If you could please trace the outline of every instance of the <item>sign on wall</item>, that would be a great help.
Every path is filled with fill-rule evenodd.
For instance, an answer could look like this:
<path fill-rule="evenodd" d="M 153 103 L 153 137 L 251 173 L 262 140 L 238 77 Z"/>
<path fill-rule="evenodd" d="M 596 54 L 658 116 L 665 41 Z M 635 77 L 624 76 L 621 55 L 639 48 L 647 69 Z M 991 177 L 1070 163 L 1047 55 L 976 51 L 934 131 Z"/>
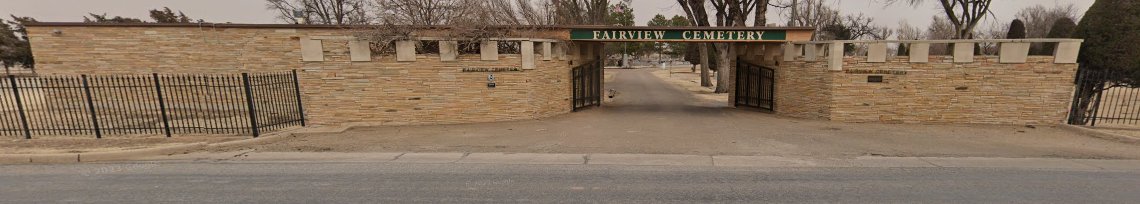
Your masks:
<path fill-rule="evenodd" d="M 782 41 L 787 40 L 787 31 L 781 30 L 604 30 L 582 29 L 573 29 L 571 32 L 571 40 L 619 41 L 710 41 L 743 42 Z"/>

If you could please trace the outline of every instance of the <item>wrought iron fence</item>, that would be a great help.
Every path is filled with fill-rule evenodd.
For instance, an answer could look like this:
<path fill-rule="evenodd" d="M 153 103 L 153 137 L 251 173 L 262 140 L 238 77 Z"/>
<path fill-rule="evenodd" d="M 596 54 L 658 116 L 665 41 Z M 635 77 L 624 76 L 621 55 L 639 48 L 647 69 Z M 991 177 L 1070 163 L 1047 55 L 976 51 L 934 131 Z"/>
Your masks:
<path fill-rule="evenodd" d="M 24 78 L 12 76 L 0 79 L 0 136 L 22 135 L 29 140 L 34 135 L 92 135 L 98 138 L 110 135 L 152 134 L 170 136 L 176 134 L 226 134 L 259 136 L 263 132 L 305 124 L 296 70 L 290 72 L 225 74 L 165 75 L 94 75 L 30 77 Z"/>
<path fill-rule="evenodd" d="M 1082 68 L 1077 75 L 1075 83 L 1076 90 L 1073 98 L 1072 105 L 1068 120 L 1068 124 L 1094 126 L 1098 125 L 1133 126 L 1140 128 L 1140 85 L 1128 82 L 1123 76 L 1127 76 L 1132 73 L 1115 70 L 1095 70 Z"/>

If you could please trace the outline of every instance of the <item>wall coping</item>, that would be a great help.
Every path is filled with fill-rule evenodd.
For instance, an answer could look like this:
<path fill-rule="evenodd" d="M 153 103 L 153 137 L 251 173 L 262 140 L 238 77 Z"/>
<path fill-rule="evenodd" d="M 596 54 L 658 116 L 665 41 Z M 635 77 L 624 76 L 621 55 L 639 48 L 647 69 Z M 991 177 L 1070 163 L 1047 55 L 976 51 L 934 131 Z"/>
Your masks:
<path fill-rule="evenodd" d="M 935 44 L 966 43 L 1037 43 L 1060 42 L 1083 42 L 1083 39 L 1072 39 L 1050 38 L 1032 38 L 1030 39 L 980 39 L 958 40 L 844 40 L 822 41 L 794 41 L 788 43 L 797 44 L 821 44 L 844 43 L 860 44 L 881 43 L 928 43 Z"/>
<path fill-rule="evenodd" d="M 1036 38 L 1034 39 L 979 39 L 957 40 L 851 40 L 787 42 L 784 47 L 784 61 L 793 61 L 802 60 L 798 56 L 803 56 L 802 61 L 815 61 L 821 57 L 827 62 L 829 70 L 839 71 L 843 70 L 845 53 L 843 48 L 847 44 L 861 44 L 870 45 L 865 63 L 886 63 L 887 50 L 886 43 L 899 43 L 899 46 L 910 46 L 910 63 L 929 63 L 929 48 L 931 44 L 951 44 L 955 47 L 952 54 L 954 63 L 973 63 L 976 53 L 974 47 L 976 43 L 999 43 L 999 63 L 1006 64 L 1015 64 L 1026 63 L 1029 55 L 1031 43 L 1056 43 L 1057 47 L 1053 51 L 1053 63 L 1062 64 L 1076 64 L 1083 39 L 1054 39 Z"/>

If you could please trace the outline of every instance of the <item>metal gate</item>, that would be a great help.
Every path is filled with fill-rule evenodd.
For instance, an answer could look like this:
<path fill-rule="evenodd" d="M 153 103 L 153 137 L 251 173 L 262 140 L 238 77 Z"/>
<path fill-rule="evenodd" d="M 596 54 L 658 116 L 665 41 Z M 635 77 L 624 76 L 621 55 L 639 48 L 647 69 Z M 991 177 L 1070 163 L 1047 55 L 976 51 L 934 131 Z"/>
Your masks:
<path fill-rule="evenodd" d="M 1127 78 L 1134 74 L 1128 71 L 1110 70 L 1098 70 L 1082 68 L 1078 72 L 1075 83 L 1076 89 L 1071 106 L 1068 123 L 1074 125 L 1085 125 L 1089 126 L 1104 125 L 1133 128 L 1140 127 L 1140 87 Z"/>
<path fill-rule="evenodd" d="M 602 70 L 601 61 L 594 61 L 572 68 L 571 72 L 572 80 L 573 104 L 573 110 L 576 111 L 593 106 L 601 106 L 602 80 Z"/>
<path fill-rule="evenodd" d="M 763 66 L 747 63 L 737 59 L 736 76 L 735 106 L 752 107 L 770 111 L 774 111 L 774 83 L 775 75 L 774 70 Z"/>

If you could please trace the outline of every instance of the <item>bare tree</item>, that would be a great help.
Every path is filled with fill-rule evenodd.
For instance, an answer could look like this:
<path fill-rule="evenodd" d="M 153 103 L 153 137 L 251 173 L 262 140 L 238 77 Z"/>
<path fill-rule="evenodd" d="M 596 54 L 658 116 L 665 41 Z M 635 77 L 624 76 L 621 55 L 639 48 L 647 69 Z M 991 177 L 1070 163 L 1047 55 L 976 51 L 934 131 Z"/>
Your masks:
<path fill-rule="evenodd" d="M 1065 18 L 1073 19 L 1075 22 L 1079 22 L 1078 9 L 1071 3 L 1067 5 L 1050 8 L 1046 8 L 1041 5 L 1037 5 L 1025 8 L 1020 11 L 1016 14 L 1016 18 L 1021 20 L 1024 22 L 1026 29 L 1026 38 L 1044 38 L 1051 29 L 1052 25 L 1058 20 Z"/>
<path fill-rule="evenodd" d="M 363 28 L 357 32 L 356 37 L 373 42 L 373 49 L 381 53 L 389 52 L 394 41 L 414 39 L 425 33 L 419 33 L 424 30 L 415 27 L 432 26 L 430 37 L 439 37 L 459 41 L 460 51 L 469 50 L 477 50 L 480 42 L 490 38 L 509 36 L 534 36 L 533 27 L 519 27 L 525 25 L 548 25 L 555 22 L 554 3 L 549 1 L 535 3 L 525 0 L 375 0 L 376 10 L 377 26 Z M 433 42 L 425 41 L 417 49 L 432 50 L 439 49 Z M 518 49 L 517 44 L 506 44 L 500 45 L 512 49 Z M 517 26 L 509 30 L 493 27 L 497 26 Z"/>
<path fill-rule="evenodd" d="M 946 18 L 942 16 L 933 16 L 931 23 L 928 27 L 926 33 L 926 39 L 935 40 L 941 40 L 952 39 L 956 37 L 956 32 L 953 24 Z"/>
<path fill-rule="evenodd" d="M 897 34 L 897 40 L 917 40 L 925 38 L 925 32 L 919 28 L 911 25 L 905 21 L 900 21 L 895 31 Z M 900 56 L 909 55 L 909 44 L 899 43 L 897 50 L 897 55 Z"/>
<path fill-rule="evenodd" d="M 718 27 L 738 27 L 747 26 L 746 18 L 756 9 L 757 0 L 711 0 L 710 2 L 716 12 L 716 23 Z M 717 73 L 716 78 L 717 82 L 714 91 L 716 93 L 727 93 L 730 79 L 731 58 L 734 47 L 731 43 L 713 43 L 715 49 L 717 53 L 717 58 L 716 69 Z M 756 15 L 764 15 L 767 13 L 759 13 Z"/>
<path fill-rule="evenodd" d="M 454 19 L 468 15 L 470 10 L 468 4 L 477 3 L 471 0 L 376 0 L 377 10 L 376 12 L 380 22 L 384 24 L 411 25 L 425 25 L 427 26 L 451 24 Z"/>
<path fill-rule="evenodd" d="M 789 19 L 790 26 L 803 27 L 813 27 L 817 32 L 822 30 L 825 26 L 837 24 L 836 22 L 842 21 L 842 17 L 838 11 L 825 4 L 829 4 L 827 0 L 795 0 L 797 1 L 786 2 L 777 7 L 784 8 L 783 16 Z M 820 35 L 813 35 L 814 40 L 818 40 Z"/>
<path fill-rule="evenodd" d="M 367 11 L 368 3 L 366 0 L 267 0 L 267 9 L 276 11 L 278 14 L 278 18 L 288 23 L 297 24 L 318 24 L 341 25 L 366 24 L 370 22 L 370 18 Z"/>
<path fill-rule="evenodd" d="M 705 7 L 706 1 L 704 0 L 677 0 L 679 5 L 682 7 L 690 21 L 690 25 L 695 25 L 701 27 L 709 27 L 710 25 L 708 18 L 707 11 Z M 708 43 L 698 43 L 698 47 L 701 69 L 700 75 L 701 81 L 701 86 L 706 87 L 712 86 L 712 83 L 709 78 L 710 66 Z"/>
<path fill-rule="evenodd" d="M 936 0 L 941 6 L 948 20 L 954 27 L 954 39 L 974 39 L 974 31 L 978 24 L 991 12 L 990 7 L 993 0 Z M 905 1 L 913 6 L 917 6 L 927 1 L 925 0 L 887 0 L 888 5 L 901 1 Z"/>
<path fill-rule="evenodd" d="M 609 11 L 608 12 L 609 0 L 550 0 L 550 6 L 552 7 L 554 24 L 563 25 L 605 25 Z"/>
<path fill-rule="evenodd" d="M 997 24 L 992 24 L 987 28 L 981 30 L 977 32 L 976 39 L 1005 39 L 1009 34 L 1010 23 L 995 23 Z M 999 51 L 998 43 L 977 43 L 979 54 L 984 55 L 996 55 Z"/>
<path fill-rule="evenodd" d="M 756 0 L 753 4 L 755 8 L 754 9 L 755 13 L 754 18 L 754 26 L 759 27 L 768 25 L 767 18 L 768 8 L 771 0 Z"/>
<path fill-rule="evenodd" d="M 1072 3 L 1065 5 L 1052 8 L 1046 8 L 1040 5 L 1031 6 L 1023 9 L 1017 13 L 1016 17 L 1024 22 L 1025 28 L 1027 38 L 1046 38 L 1049 32 L 1053 29 L 1053 25 L 1060 19 L 1073 19 L 1079 21 L 1079 14 L 1078 9 Z M 1050 55 L 1052 50 L 1050 46 L 1055 45 L 1052 43 L 1031 43 L 1031 55 Z"/>
<path fill-rule="evenodd" d="M 933 40 L 940 40 L 953 39 L 956 37 L 956 33 L 954 25 L 945 17 L 940 15 L 936 15 L 932 17 L 931 23 L 928 27 L 926 33 L 926 39 Z M 950 53 L 949 45 L 945 46 L 930 46 L 930 55 L 945 55 Z"/>
<path fill-rule="evenodd" d="M 927 36 L 925 32 L 919 28 L 911 25 L 905 21 L 901 21 L 896 29 L 897 37 L 898 40 L 916 40 L 923 39 Z"/>

